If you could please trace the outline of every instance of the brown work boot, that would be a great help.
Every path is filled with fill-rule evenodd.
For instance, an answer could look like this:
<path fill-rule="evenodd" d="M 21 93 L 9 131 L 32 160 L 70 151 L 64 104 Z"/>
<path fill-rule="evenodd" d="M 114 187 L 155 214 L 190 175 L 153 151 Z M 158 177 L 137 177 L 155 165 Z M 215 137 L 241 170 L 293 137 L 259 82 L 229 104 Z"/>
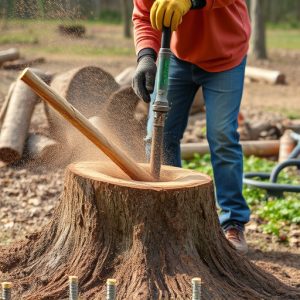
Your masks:
<path fill-rule="evenodd" d="M 227 239 L 238 252 L 243 255 L 247 253 L 248 251 L 248 246 L 245 239 L 243 231 L 232 227 L 226 230 L 225 231 L 225 235 Z"/>

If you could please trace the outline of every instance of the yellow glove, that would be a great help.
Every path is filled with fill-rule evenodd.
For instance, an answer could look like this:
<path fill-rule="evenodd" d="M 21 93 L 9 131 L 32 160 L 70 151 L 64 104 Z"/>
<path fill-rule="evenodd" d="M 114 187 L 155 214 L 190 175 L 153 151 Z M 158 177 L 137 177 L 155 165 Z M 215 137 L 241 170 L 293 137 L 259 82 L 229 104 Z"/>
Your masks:
<path fill-rule="evenodd" d="M 150 17 L 152 26 L 154 28 L 161 31 L 164 25 L 166 27 L 171 27 L 171 31 L 175 31 L 180 23 L 182 22 L 182 18 L 190 9 L 192 5 L 191 0 L 156 0 L 152 6 L 150 13 Z"/>

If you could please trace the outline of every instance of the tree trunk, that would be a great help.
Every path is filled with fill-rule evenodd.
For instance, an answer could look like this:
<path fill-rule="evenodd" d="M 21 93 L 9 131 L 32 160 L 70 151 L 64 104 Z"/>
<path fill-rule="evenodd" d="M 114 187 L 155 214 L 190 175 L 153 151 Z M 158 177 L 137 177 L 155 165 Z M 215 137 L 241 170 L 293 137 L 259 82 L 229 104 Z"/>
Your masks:
<path fill-rule="evenodd" d="M 263 11 L 263 5 L 262 0 L 251 0 L 251 10 L 252 28 L 252 32 L 251 47 L 250 52 L 255 58 L 260 59 L 266 59 L 267 57 L 266 45 L 265 36 L 265 25 Z"/>
<path fill-rule="evenodd" d="M 38 100 L 38 96 L 32 91 L 33 90 L 20 80 L 18 80 L 11 95 L 2 125 L 0 137 L 0 160 L 1 160 L 7 163 L 12 163 L 18 160 L 22 157 L 25 142 L 27 137 L 31 119 L 33 111 Z M 50 76 L 43 73 L 41 71 L 35 70 L 36 74 L 43 78 L 46 82 L 50 82 Z"/>
<path fill-rule="evenodd" d="M 94 116 L 101 116 L 104 105 L 112 93 L 117 90 L 119 86 L 110 74 L 97 67 L 87 66 L 89 67 L 77 68 L 55 76 L 51 83 L 51 85 L 61 96 L 65 98 L 87 118 Z M 46 112 L 50 127 L 50 131 L 53 137 L 58 140 L 64 142 L 65 145 L 73 145 L 78 143 L 78 132 L 74 129 L 52 109 L 46 106 Z"/>
<path fill-rule="evenodd" d="M 35 134 L 31 133 L 31 135 L 30 133 L 26 142 L 25 149 L 26 154 L 30 159 L 46 161 L 50 161 L 55 160 L 55 157 L 60 154 L 59 151 L 60 153 L 62 147 L 58 142 L 40 134 Z"/>
<path fill-rule="evenodd" d="M 299 289 L 288 287 L 241 256 L 232 248 L 226 240 L 219 225 L 215 205 L 213 184 L 209 177 L 194 171 L 163 166 L 163 182 L 152 183 L 131 181 L 111 163 L 91 162 L 81 162 L 69 166 L 66 173 L 64 192 L 49 224 L 38 233 L 33 234 L 24 241 L 10 247 L 2 248 L 0 253 L 0 271 L 5 272 L 5 279 L 14 282 L 14 299 L 67 299 L 67 275 L 75 275 L 79 277 L 81 299 L 104 299 L 105 291 L 105 283 L 108 278 L 115 278 L 118 283 L 118 292 L 117 299 L 191 299 L 191 277 L 201 277 L 203 282 L 202 289 L 203 299 L 299 299 L 300 293 Z"/>
<path fill-rule="evenodd" d="M 122 10 L 123 27 L 123 31 L 124 37 L 129 38 L 131 37 L 131 27 L 132 21 L 131 23 L 132 11 L 133 7 L 132 6 L 132 1 L 125 0 L 121 0 Z"/>

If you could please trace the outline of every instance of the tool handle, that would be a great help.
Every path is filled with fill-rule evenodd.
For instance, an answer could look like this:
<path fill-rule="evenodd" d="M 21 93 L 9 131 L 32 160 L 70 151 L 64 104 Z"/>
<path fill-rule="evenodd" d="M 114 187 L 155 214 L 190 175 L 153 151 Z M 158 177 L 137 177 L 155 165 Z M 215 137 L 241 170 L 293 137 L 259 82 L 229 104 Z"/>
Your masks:
<path fill-rule="evenodd" d="M 89 120 L 74 107 L 64 98 L 60 96 L 57 92 L 45 83 L 28 68 L 21 74 L 20 79 L 30 86 L 35 92 L 37 94 L 55 110 L 61 115 L 70 123 L 75 127 L 97 147 L 101 150 L 133 180 L 146 181 L 153 181 L 153 178 L 143 169 L 122 151 L 112 143 L 95 127 L 89 122 Z"/>
<path fill-rule="evenodd" d="M 159 111 L 167 111 L 169 106 L 168 104 L 167 97 L 169 73 L 169 68 L 171 53 L 170 47 L 171 33 L 171 27 L 163 27 L 161 46 L 158 57 L 158 69 L 157 84 L 156 88 L 157 92 L 154 109 L 154 110 Z"/>
<path fill-rule="evenodd" d="M 172 34 L 171 32 L 171 28 L 169 27 L 165 27 L 165 26 L 163 27 L 161 43 L 161 48 L 170 48 L 171 34 Z"/>

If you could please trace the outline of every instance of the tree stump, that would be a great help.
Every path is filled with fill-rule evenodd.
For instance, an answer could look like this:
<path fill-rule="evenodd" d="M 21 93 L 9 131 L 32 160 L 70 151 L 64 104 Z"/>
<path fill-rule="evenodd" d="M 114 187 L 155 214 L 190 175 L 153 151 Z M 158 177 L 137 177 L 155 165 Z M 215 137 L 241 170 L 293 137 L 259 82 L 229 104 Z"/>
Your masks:
<path fill-rule="evenodd" d="M 81 299 L 104 299 L 105 291 L 105 283 L 108 278 L 115 278 L 118 283 L 117 299 L 155 299 L 191 299 L 191 277 L 201 277 L 203 282 L 202 289 L 203 299 L 292 299 L 299 299 L 300 291 L 295 288 L 288 287 L 241 256 L 231 247 L 225 238 L 219 225 L 215 205 L 213 185 L 209 177 L 194 171 L 163 166 L 162 182 L 137 182 L 131 180 L 111 163 L 91 162 L 82 162 L 69 165 L 66 172 L 64 192 L 49 224 L 38 233 L 30 235 L 26 240 L 8 248 L 0 249 L 0 279 L 14 281 L 14 299 L 67 299 L 67 275 L 75 275 L 79 277 Z"/>

